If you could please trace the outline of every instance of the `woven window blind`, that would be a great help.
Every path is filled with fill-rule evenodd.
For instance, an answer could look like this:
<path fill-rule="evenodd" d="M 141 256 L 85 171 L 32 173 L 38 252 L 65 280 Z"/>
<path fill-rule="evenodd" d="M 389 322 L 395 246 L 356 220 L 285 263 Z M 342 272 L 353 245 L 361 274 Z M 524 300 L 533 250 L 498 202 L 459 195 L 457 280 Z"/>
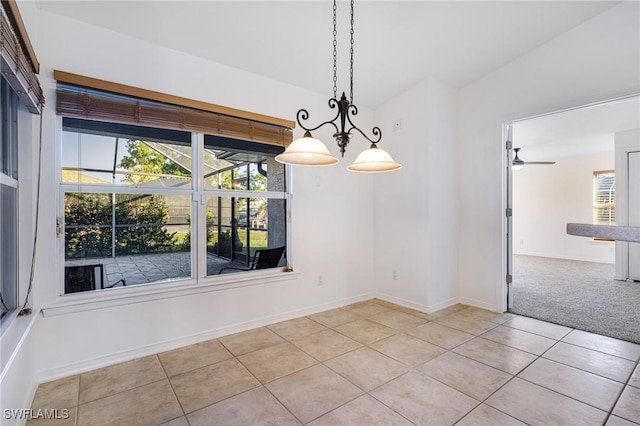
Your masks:
<path fill-rule="evenodd" d="M 53 74 L 58 81 L 56 107 L 57 114 L 68 117 L 102 121 L 199 132 L 231 138 L 282 146 L 286 146 L 292 142 L 292 127 L 260 121 L 260 119 L 290 124 L 284 120 L 213 105 L 139 89 L 134 91 L 149 98 L 128 95 L 136 89 L 102 81 L 85 78 L 89 83 L 95 81 L 99 87 L 107 84 L 110 89 L 123 89 L 117 92 L 100 90 L 96 88 L 65 83 L 68 74 L 57 72 Z M 180 105 L 192 103 L 211 110 L 206 110 Z M 154 99 L 162 99 L 163 95 L 168 100 L 177 103 L 159 102 Z M 211 111 L 215 109 L 220 109 L 231 114 Z M 230 115 L 237 111 L 243 116 Z M 251 115 L 259 119 L 251 119 Z"/>
<path fill-rule="evenodd" d="M 2 1 L 2 9 L 0 15 L 0 43 L 1 71 L 20 99 L 32 113 L 39 114 L 44 103 L 44 96 L 36 75 L 38 64 L 30 47 L 18 10 L 14 2 Z M 18 28 L 12 26 L 11 22 L 15 23 Z"/>

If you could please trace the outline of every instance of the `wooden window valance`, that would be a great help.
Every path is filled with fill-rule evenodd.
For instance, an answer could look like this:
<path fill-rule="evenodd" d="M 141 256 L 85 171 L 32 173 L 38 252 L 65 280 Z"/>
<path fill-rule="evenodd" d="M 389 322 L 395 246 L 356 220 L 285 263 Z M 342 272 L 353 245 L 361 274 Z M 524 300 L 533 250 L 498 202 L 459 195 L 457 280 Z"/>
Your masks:
<path fill-rule="evenodd" d="M 188 99 L 72 74 L 56 70 L 53 77 L 58 81 L 56 107 L 57 114 L 68 117 L 191 131 L 281 146 L 286 146 L 291 143 L 293 122 L 277 118 Z"/>
<path fill-rule="evenodd" d="M 36 75 L 40 68 L 28 38 L 15 1 L 3 0 L 0 16 L 0 44 L 1 70 L 3 75 L 22 101 L 32 113 L 39 114 L 44 104 L 44 95 Z"/>

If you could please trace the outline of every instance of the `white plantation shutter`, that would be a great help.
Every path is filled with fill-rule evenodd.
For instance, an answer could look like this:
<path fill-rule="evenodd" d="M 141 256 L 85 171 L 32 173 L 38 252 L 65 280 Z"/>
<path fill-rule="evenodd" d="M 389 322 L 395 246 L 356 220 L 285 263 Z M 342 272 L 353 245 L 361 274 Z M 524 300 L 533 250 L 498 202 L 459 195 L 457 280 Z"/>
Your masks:
<path fill-rule="evenodd" d="M 593 223 L 599 225 L 615 225 L 615 172 L 611 171 L 600 171 L 598 172 L 594 172 L 594 193 L 593 216 Z"/>

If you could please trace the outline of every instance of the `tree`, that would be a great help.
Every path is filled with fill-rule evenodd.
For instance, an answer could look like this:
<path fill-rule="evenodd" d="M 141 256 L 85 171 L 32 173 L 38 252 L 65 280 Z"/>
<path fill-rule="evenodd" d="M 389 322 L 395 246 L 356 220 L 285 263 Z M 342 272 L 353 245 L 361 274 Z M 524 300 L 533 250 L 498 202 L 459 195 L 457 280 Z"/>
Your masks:
<path fill-rule="evenodd" d="M 172 245 L 175 233 L 169 233 L 163 228 L 168 218 L 168 209 L 162 196 L 156 195 L 116 194 L 116 254 L 121 255 L 151 253 L 165 250 Z"/>
<path fill-rule="evenodd" d="M 165 250 L 173 244 L 175 234 L 167 232 L 164 227 L 168 217 L 168 210 L 163 198 L 157 195 L 115 194 L 115 207 L 113 203 L 112 194 L 85 193 L 81 194 L 70 193 L 65 195 L 65 258 L 104 257 L 110 256 L 113 243 L 113 216 L 115 212 L 115 255 L 122 255 L 152 253 Z"/>
<path fill-rule="evenodd" d="M 83 194 L 67 193 L 65 197 L 65 258 L 100 257 L 110 255 L 112 241 L 111 224 L 111 194 Z"/>
<path fill-rule="evenodd" d="M 191 176 L 190 172 L 176 162 L 152 148 L 148 144 L 143 141 L 130 139 L 127 143 L 127 149 L 128 155 L 124 156 L 119 163 L 119 167 L 132 172 L 151 174 L 163 174 L 179 176 Z M 123 180 L 133 184 L 140 184 L 155 179 L 153 176 L 140 175 L 132 173 L 126 175 Z"/>

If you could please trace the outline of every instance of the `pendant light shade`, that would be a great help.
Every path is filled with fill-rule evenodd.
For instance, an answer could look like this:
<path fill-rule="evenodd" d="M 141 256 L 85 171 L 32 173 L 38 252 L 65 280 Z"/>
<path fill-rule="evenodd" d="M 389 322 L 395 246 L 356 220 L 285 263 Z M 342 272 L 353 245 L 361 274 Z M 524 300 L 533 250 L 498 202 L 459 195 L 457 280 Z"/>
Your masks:
<path fill-rule="evenodd" d="M 313 138 L 310 132 L 306 131 L 304 136 L 293 141 L 286 149 L 283 153 L 275 157 L 275 160 L 281 163 L 287 164 L 309 166 L 328 166 L 336 164 L 340 161 L 333 156 L 323 142 L 317 139 Z"/>
<path fill-rule="evenodd" d="M 385 150 L 377 148 L 376 144 L 372 144 L 370 148 L 359 154 L 356 159 L 351 165 L 346 168 L 350 171 L 365 173 L 374 173 L 394 171 L 401 168 L 402 166 L 394 161 L 390 155 Z"/>

